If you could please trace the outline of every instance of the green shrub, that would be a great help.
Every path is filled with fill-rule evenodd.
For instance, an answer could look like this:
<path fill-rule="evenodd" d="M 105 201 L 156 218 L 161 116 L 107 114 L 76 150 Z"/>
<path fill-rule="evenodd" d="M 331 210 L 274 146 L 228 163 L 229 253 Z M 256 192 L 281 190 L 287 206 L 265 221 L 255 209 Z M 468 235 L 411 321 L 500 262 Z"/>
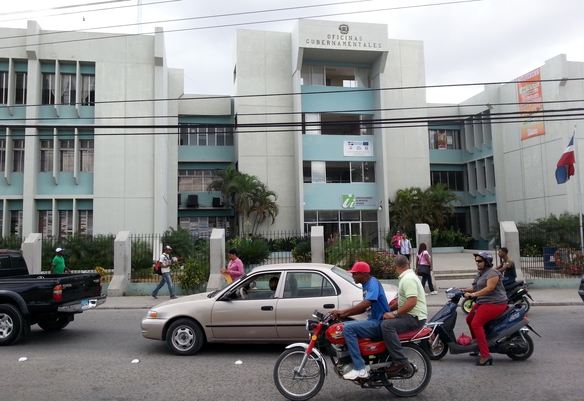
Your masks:
<path fill-rule="evenodd" d="M 294 262 L 299 263 L 304 263 L 311 262 L 311 244 L 307 242 L 301 242 L 296 245 L 292 251 L 292 255 Z"/>
<path fill-rule="evenodd" d="M 270 251 L 266 240 L 259 238 L 255 238 L 251 241 L 247 240 L 240 242 L 239 246 L 235 247 L 238 253 L 238 257 L 242 260 L 244 266 L 256 265 L 265 263 L 268 259 L 270 255 Z M 229 247 L 227 251 L 230 249 Z"/>
<path fill-rule="evenodd" d="M 201 284 L 208 281 L 210 269 L 209 264 L 196 259 L 197 258 L 190 258 L 184 262 L 182 273 L 178 277 L 179 285 L 184 292 L 188 294 L 197 292 Z"/>
<path fill-rule="evenodd" d="M 440 230 L 436 229 L 432 231 L 432 247 L 454 247 L 461 246 L 468 249 L 471 248 L 474 242 L 474 238 L 471 236 L 452 229 L 448 230 Z"/>

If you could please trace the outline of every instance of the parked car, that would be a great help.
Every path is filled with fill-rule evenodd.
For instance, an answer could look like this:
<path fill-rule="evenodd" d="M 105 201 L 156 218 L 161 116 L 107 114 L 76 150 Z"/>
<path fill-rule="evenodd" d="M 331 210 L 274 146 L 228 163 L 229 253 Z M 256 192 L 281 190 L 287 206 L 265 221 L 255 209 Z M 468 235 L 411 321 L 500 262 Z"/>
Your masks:
<path fill-rule="evenodd" d="M 580 284 L 578 292 L 583 301 L 584 301 L 584 275 L 582 275 Z"/>
<path fill-rule="evenodd" d="M 23 256 L 20 252 L 12 250 L 0 250 L 0 346 L 10 345 L 18 342 L 29 332 L 31 324 L 38 324 L 44 331 L 54 331 L 61 330 L 74 320 L 74 315 L 96 307 L 105 302 L 106 296 L 102 294 L 101 279 L 100 274 L 89 273 L 85 274 L 29 274 L 26 262 Z"/>
<path fill-rule="evenodd" d="M 354 283 L 352 276 L 343 269 L 332 265 L 308 263 L 261 265 L 224 288 L 213 292 L 187 296 L 160 304 L 150 310 L 140 324 L 144 338 L 166 341 L 168 348 L 177 355 L 194 355 L 207 342 L 240 343 L 287 343 L 306 340 L 305 320 L 310 318 L 315 309 L 326 311 L 350 308 L 363 300 L 362 287 Z M 397 292 L 397 286 L 383 284 L 388 300 L 393 299 Z M 366 320 L 366 313 L 353 318 Z"/>

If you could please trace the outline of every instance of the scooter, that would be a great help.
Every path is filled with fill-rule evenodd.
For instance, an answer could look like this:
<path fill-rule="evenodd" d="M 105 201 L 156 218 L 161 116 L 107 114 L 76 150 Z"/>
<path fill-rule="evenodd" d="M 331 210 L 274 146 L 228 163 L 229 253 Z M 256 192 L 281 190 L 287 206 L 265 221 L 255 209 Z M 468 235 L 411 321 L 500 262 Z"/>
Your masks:
<path fill-rule="evenodd" d="M 541 337 L 529 324 L 529 319 L 525 316 L 527 307 L 522 303 L 511 305 L 498 317 L 485 325 L 485 332 L 490 352 L 504 354 L 514 360 L 520 361 L 527 360 L 532 354 L 534 350 L 534 342 L 528 334 L 530 330 L 539 337 Z M 454 328 L 456 324 L 458 304 L 464 293 L 457 288 L 450 288 L 445 292 L 449 300 L 441 310 L 425 324 L 430 327 L 436 326 L 434 331 L 429 340 L 422 342 L 431 360 L 438 360 L 444 357 L 448 352 L 455 354 L 478 352 L 479 349 L 475 339 L 468 345 L 464 346 L 457 343 Z"/>
<path fill-rule="evenodd" d="M 288 399 L 298 401 L 307 400 L 315 396 L 323 386 L 327 371 L 327 363 L 319 348 L 324 348 L 330 357 L 334 371 L 340 378 L 354 367 L 348 351 L 343 333 L 344 324 L 329 313 L 325 314 L 315 311 L 313 316 L 317 320 L 306 320 L 306 328 L 309 332 L 309 343 L 295 343 L 288 346 L 275 363 L 273 374 L 274 382 L 279 392 Z M 423 326 L 422 328 L 400 333 L 399 338 L 410 363 L 400 371 L 392 374 L 385 372 L 385 368 L 390 366 L 392 361 L 383 340 L 359 339 L 359 348 L 370 377 L 352 380 L 362 388 L 373 389 L 384 388 L 397 396 L 408 397 L 417 395 L 423 391 L 430 382 L 432 371 L 430 359 L 425 351 L 418 344 L 429 339 L 433 331 L 431 327 Z"/>
<path fill-rule="evenodd" d="M 529 289 L 529 283 L 525 283 L 522 279 L 509 284 L 504 285 L 508 300 L 508 304 L 524 304 L 526 307 L 526 314 L 530 308 L 530 301 L 528 300 L 534 301 L 531 295 L 528 293 Z M 466 314 L 468 314 L 474 305 L 476 299 L 470 298 L 472 299 L 467 299 L 462 302 L 461 307 L 462 311 Z"/>

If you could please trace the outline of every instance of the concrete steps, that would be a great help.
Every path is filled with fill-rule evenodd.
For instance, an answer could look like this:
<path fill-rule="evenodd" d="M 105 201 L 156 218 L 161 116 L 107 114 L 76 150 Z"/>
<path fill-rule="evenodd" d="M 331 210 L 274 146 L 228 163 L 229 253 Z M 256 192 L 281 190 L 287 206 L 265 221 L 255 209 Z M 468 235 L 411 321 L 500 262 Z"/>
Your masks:
<path fill-rule="evenodd" d="M 467 280 L 472 281 L 476 275 L 477 271 L 476 269 L 470 270 L 448 270 L 434 271 L 434 280 L 454 280 L 463 279 Z"/>

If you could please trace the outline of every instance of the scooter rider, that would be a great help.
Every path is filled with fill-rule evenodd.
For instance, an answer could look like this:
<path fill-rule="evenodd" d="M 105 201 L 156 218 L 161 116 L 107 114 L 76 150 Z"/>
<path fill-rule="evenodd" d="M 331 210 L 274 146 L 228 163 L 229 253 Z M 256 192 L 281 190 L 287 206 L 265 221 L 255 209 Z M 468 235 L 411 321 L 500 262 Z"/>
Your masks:
<path fill-rule="evenodd" d="M 503 284 L 504 286 L 515 282 L 517 277 L 515 265 L 514 261 L 508 256 L 508 249 L 505 247 L 501 247 L 498 252 L 498 255 L 501 260 L 501 264 L 495 269 L 503 274 Z"/>
<path fill-rule="evenodd" d="M 420 281 L 414 271 L 410 269 L 409 262 L 405 256 L 401 255 L 394 258 L 394 265 L 399 276 L 398 293 L 398 301 L 397 305 L 392 305 L 392 311 L 385 313 L 380 328 L 389 353 L 392 359 L 393 363 L 385 369 L 386 373 L 393 374 L 398 372 L 409 364 L 408 358 L 405 354 L 399 338 L 398 333 L 422 327 L 426 323 L 427 315 L 427 311 L 425 293 Z"/>
<path fill-rule="evenodd" d="M 473 338 L 475 338 L 480 351 L 481 360 L 475 363 L 479 366 L 492 365 L 492 360 L 484 329 L 485 324 L 494 319 L 503 313 L 507 306 L 507 296 L 501 280 L 501 273 L 493 268 L 493 259 L 490 253 L 483 251 L 473 255 L 474 256 L 478 271 L 477 275 L 472 283 L 472 286 L 461 290 L 464 294 L 465 299 L 476 298 L 476 302 L 466 319 Z"/>
<path fill-rule="evenodd" d="M 385 312 L 389 312 L 389 305 L 383 288 L 379 282 L 375 277 L 370 276 L 370 266 L 364 262 L 356 262 L 348 272 L 351 273 L 356 284 L 361 284 L 363 291 L 363 301 L 351 308 L 343 310 L 335 310 L 330 312 L 338 318 L 343 318 L 363 313 L 369 311 L 368 317 L 366 321 L 355 321 L 344 323 L 343 333 L 346 343 L 348 349 L 353 362 L 353 369 L 342 377 L 347 380 L 355 380 L 359 378 L 367 378 L 369 374 L 362 357 L 359 349 L 358 338 L 377 338 L 381 337 L 380 323 L 383 317 Z M 405 259 L 407 259 L 403 256 L 399 256 Z"/>

